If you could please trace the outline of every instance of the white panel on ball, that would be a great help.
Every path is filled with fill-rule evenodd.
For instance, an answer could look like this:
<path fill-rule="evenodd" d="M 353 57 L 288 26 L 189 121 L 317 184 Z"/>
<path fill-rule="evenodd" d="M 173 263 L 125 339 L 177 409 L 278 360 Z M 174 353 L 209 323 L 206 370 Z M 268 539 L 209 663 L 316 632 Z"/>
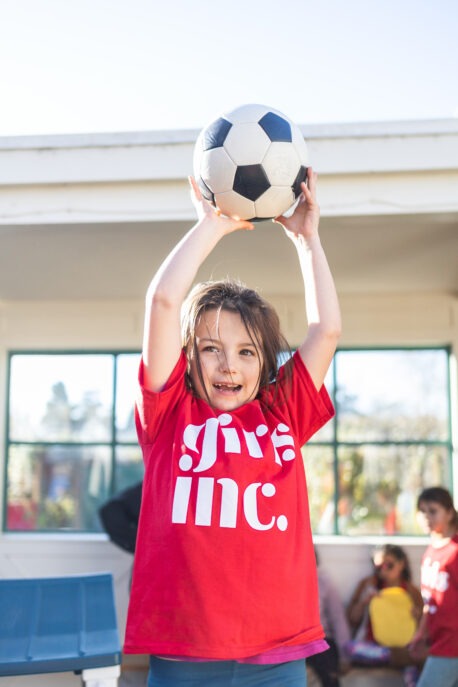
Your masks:
<path fill-rule="evenodd" d="M 270 182 L 274 185 L 287 186 L 291 187 L 295 180 L 297 172 L 301 165 L 301 162 L 294 147 L 290 143 L 280 142 L 271 143 L 262 163 Z"/>
<path fill-rule="evenodd" d="M 228 191 L 232 189 L 236 169 L 236 165 L 228 155 L 226 151 L 223 147 L 219 147 L 203 152 L 201 164 L 201 171 L 200 175 L 206 185 L 210 187 L 214 194 Z"/>
<path fill-rule="evenodd" d="M 251 122 L 235 125 L 229 132 L 224 143 L 224 147 L 227 152 L 236 165 L 244 165 L 257 164 L 262 161 L 268 150 L 271 143 L 269 138 L 257 122 Z"/>
<path fill-rule="evenodd" d="M 258 121 L 269 111 L 278 113 L 277 111 L 267 106 L 260 104 L 245 104 L 233 110 L 226 115 L 224 115 L 230 122 L 235 123 L 254 122 Z"/>
<path fill-rule="evenodd" d="M 227 192 L 218 194 L 215 197 L 216 206 L 218 207 L 228 216 L 244 218 L 250 218 L 256 215 L 255 203 L 232 190 Z"/>
<path fill-rule="evenodd" d="M 259 218 L 270 218 L 280 216 L 291 207 L 295 201 L 295 197 L 290 187 L 271 186 L 259 199 L 255 201 L 256 216 Z"/>
<path fill-rule="evenodd" d="M 302 133 L 298 126 L 294 125 L 291 127 L 292 137 L 292 143 L 297 153 L 302 165 L 308 167 L 310 164 L 309 153 L 307 145 L 305 141 Z"/>

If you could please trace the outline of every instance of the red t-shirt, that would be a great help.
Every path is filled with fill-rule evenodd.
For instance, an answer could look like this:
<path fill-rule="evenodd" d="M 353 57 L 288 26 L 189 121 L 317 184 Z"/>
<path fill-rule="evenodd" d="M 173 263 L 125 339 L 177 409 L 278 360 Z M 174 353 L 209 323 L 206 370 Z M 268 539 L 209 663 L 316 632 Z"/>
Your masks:
<path fill-rule="evenodd" d="M 421 589 L 424 602 L 428 605 L 428 633 L 430 644 L 430 655 L 453 658 L 458 658 L 458 534 L 445 546 L 441 548 L 436 548 L 430 545 L 423 556 L 421 568 Z"/>
<path fill-rule="evenodd" d="M 272 406 L 273 388 L 261 394 L 259 398 L 228 413 L 217 411 L 190 393 L 185 384 L 186 357 L 182 354 L 164 389 L 156 394 L 143 388 L 140 368 L 140 392 L 136 408 L 137 431 L 145 462 L 142 502 L 124 649 L 126 653 L 229 659 L 249 657 L 278 648 L 312 643 L 324 637 L 320 623 L 315 558 L 311 534 L 305 474 L 300 448 L 333 414 L 332 404 L 324 387 L 318 393 L 298 353 L 293 358 L 293 375 L 288 384 L 282 374 Z"/>

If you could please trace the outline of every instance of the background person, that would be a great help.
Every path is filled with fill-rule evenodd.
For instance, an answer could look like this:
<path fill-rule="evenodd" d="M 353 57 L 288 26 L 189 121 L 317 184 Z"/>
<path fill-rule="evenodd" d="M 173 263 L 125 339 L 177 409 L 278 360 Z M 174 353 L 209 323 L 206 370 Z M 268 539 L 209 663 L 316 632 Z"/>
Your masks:
<path fill-rule="evenodd" d="M 407 640 L 404 646 L 398 646 L 394 631 L 397 635 L 397 626 L 405 621 L 405 596 L 400 595 L 398 608 L 396 612 L 396 604 L 390 607 L 392 635 L 385 638 L 383 644 L 379 643 L 374 635 L 373 620 L 375 609 L 372 601 L 378 597 L 382 591 L 390 588 L 404 590 L 410 599 L 411 606 L 407 620 L 412 622 L 412 631 L 421 618 L 423 603 L 420 591 L 411 581 L 412 577 L 409 559 L 403 548 L 394 544 L 386 544 L 375 549 L 373 553 L 373 573 L 359 582 L 351 598 L 347 610 L 347 617 L 354 633 L 354 639 L 346 645 L 353 664 L 378 665 L 386 665 L 404 670 L 404 683 L 410 687 L 416 683 L 423 657 L 411 655 Z"/>
<path fill-rule="evenodd" d="M 424 612 L 416 634 L 411 643 L 411 649 L 414 654 L 419 652 L 425 642 L 429 645 L 427 658 L 417 687 L 429 687 L 436 685 L 443 687 L 458 687 L 458 514 L 454 506 L 451 494 L 441 486 L 424 489 L 419 496 L 417 504 L 420 519 L 426 531 L 430 533 L 431 541 L 422 558 L 421 571 L 421 587 L 424 603 Z"/>
<path fill-rule="evenodd" d="M 103 527 L 112 542 L 125 551 L 132 554 L 135 552 L 136 541 L 142 494 L 142 481 L 120 492 L 103 504 L 99 510 L 99 516 Z"/>

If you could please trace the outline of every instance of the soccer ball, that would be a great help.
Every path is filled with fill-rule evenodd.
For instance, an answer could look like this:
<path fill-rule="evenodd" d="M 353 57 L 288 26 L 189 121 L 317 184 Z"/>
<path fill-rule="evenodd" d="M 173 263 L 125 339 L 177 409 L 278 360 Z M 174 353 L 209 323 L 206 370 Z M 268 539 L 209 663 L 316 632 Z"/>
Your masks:
<path fill-rule="evenodd" d="M 202 130 L 197 139 L 194 150 L 194 176 L 203 196 L 227 216 L 254 221 L 270 219 L 292 211 L 297 204 L 301 191 L 300 185 L 306 178 L 309 158 L 306 144 L 298 126 L 277 110 L 259 104 L 246 104 L 222 115 Z"/>

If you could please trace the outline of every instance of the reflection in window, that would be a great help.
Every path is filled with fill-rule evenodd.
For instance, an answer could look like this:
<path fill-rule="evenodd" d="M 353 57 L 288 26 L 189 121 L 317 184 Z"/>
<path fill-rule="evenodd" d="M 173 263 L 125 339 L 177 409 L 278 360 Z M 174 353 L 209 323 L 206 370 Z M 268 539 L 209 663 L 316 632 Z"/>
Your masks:
<path fill-rule="evenodd" d="M 416 498 L 425 486 L 440 485 L 452 488 L 448 353 L 446 349 L 394 350 L 341 350 L 336 353 L 333 373 L 336 380 L 334 438 L 329 441 L 325 435 L 317 434 L 314 441 L 303 448 L 308 482 L 313 532 L 319 534 L 372 535 L 384 534 L 388 535 L 421 533 L 416 522 Z"/>
<path fill-rule="evenodd" d="M 105 446 L 85 447 L 81 446 L 47 445 L 16 445 L 11 446 L 8 464 L 8 490 L 7 525 L 10 530 L 99 530 L 97 509 L 110 493 L 111 469 L 111 460 L 109 448 Z"/>
<path fill-rule="evenodd" d="M 112 356 L 104 355 L 63 355 L 14 355 L 11 359 L 11 369 L 9 428 L 10 439 L 14 441 L 110 441 L 112 418 L 113 376 L 113 365 Z"/>
<path fill-rule="evenodd" d="M 18 353 L 10 356 L 9 387 L 6 530 L 38 530 L 100 531 L 98 508 L 112 494 L 142 478 L 143 466 L 136 438 L 133 412 L 135 383 L 139 354 L 32 354 Z"/>
<path fill-rule="evenodd" d="M 136 444 L 137 439 L 134 416 L 134 407 L 133 400 L 135 396 L 138 374 L 140 355 L 134 354 L 119 354 L 117 357 L 117 372 L 116 383 L 117 387 L 115 413 L 116 423 L 116 436 L 117 442 L 135 442 Z"/>
<path fill-rule="evenodd" d="M 448 359 L 445 350 L 368 350 L 362 351 L 340 351 L 336 357 L 336 368 L 338 379 L 339 424 L 337 437 L 338 441 L 405 441 L 410 439 L 423 440 L 447 440 L 449 431 L 448 386 Z"/>

